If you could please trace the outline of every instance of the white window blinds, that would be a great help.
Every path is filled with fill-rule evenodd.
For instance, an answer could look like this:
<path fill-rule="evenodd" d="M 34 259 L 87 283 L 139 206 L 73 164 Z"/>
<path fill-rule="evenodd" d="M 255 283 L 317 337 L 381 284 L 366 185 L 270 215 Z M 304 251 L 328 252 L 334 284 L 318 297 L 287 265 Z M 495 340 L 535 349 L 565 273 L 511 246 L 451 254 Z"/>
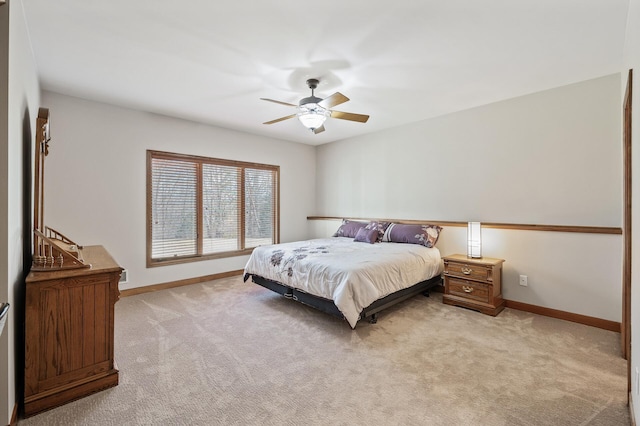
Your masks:
<path fill-rule="evenodd" d="M 274 210 L 272 201 L 274 197 L 274 177 L 273 173 L 267 170 L 249 169 L 245 169 L 245 241 L 246 247 L 256 247 L 260 245 L 273 244 L 273 236 Z"/>
<path fill-rule="evenodd" d="M 278 189 L 279 167 L 275 166 L 166 153 L 148 150 L 148 235 L 147 262 L 148 266 L 217 257 L 246 254 L 254 247 L 278 242 Z"/>
<path fill-rule="evenodd" d="M 203 197 L 204 235 L 204 253 L 211 253 L 237 250 L 241 249 L 239 214 L 240 206 L 240 196 L 241 190 L 239 186 L 241 175 L 241 169 L 237 167 L 221 166 L 209 164 L 203 164 Z"/>
<path fill-rule="evenodd" d="M 152 258 L 160 258 L 193 255 L 197 253 L 197 217 L 196 200 L 197 184 L 196 165 L 188 162 L 163 159 L 153 159 L 152 198 L 152 223 L 153 237 Z"/>

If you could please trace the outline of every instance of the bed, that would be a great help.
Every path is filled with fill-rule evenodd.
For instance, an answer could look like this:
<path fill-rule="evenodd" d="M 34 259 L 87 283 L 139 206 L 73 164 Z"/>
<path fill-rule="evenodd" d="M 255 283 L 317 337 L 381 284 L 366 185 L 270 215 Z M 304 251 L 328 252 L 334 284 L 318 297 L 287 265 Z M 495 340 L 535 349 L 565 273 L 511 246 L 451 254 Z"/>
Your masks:
<path fill-rule="evenodd" d="M 441 282 L 442 262 L 439 250 L 434 247 L 437 236 L 433 237 L 433 226 L 417 228 L 424 231 L 416 234 L 415 227 L 409 230 L 409 238 L 397 236 L 408 233 L 403 226 L 396 228 L 395 238 L 392 230 L 395 224 L 380 227 L 365 240 L 359 239 L 357 234 L 362 227 L 376 228 L 372 223 L 358 223 L 358 231 L 346 229 L 346 220 L 333 237 L 256 247 L 245 266 L 244 280 L 251 278 L 253 282 L 285 296 L 344 319 L 354 328 L 359 320 L 367 318 L 374 323 L 379 311 L 417 294 L 426 293 Z M 407 243 L 413 240 L 422 238 L 422 243 Z M 442 228 L 435 227 L 438 233 Z"/>

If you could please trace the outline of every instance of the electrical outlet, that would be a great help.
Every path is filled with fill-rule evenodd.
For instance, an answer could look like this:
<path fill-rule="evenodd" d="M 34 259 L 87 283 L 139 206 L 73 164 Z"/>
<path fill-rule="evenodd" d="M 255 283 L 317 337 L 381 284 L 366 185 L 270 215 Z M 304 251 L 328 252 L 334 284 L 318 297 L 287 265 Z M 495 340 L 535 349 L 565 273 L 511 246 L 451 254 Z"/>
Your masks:
<path fill-rule="evenodd" d="M 520 275 L 519 278 L 519 285 L 522 286 L 528 286 L 528 277 L 525 275 Z"/>
<path fill-rule="evenodd" d="M 637 366 L 635 369 L 635 382 L 636 386 L 635 387 L 637 396 L 640 395 L 640 372 Z"/>

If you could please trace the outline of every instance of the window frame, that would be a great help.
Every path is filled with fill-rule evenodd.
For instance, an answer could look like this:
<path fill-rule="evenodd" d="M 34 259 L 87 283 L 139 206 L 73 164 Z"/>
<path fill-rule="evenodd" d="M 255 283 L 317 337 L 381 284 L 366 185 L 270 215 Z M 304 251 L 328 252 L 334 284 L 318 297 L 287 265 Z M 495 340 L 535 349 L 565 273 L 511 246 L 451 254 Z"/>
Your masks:
<path fill-rule="evenodd" d="M 280 166 L 207 157 L 151 150 L 147 150 L 146 181 L 146 263 L 148 268 L 153 267 L 171 265 L 238 256 L 250 255 L 255 247 L 245 248 L 245 177 L 244 169 L 268 170 L 274 173 L 273 194 L 274 194 L 272 218 L 273 222 L 273 243 L 279 243 L 280 237 Z M 195 163 L 197 171 L 196 212 L 196 224 L 197 232 L 196 241 L 197 253 L 193 255 L 187 255 L 176 257 L 152 258 L 153 237 L 153 188 L 153 159 L 162 159 Z M 239 250 L 203 254 L 204 219 L 203 194 L 203 177 L 202 164 L 207 164 L 236 167 L 242 169 L 238 183 L 240 188 L 239 235 L 241 247 Z"/>

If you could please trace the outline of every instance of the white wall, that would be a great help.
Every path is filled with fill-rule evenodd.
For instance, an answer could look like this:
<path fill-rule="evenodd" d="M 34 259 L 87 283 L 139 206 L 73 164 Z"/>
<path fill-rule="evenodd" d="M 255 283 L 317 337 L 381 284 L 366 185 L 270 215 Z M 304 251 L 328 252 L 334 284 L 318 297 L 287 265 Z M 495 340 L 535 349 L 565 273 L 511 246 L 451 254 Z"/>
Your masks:
<path fill-rule="evenodd" d="M 320 146 L 317 153 L 318 215 L 454 221 L 478 220 L 488 222 L 621 227 L 622 203 L 622 163 L 620 78 L 617 74 L 517 98 L 365 136 Z M 622 238 L 618 235 L 496 230 L 483 228 L 483 256 L 504 258 L 503 295 L 506 299 L 621 322 L 621 286 Z M 442 254 L 464 253 L 465 228 L 446 227 L 438 244 Z M 338 223 L 310 225 L 312 236 L 328 235 L 336 229 Z M 529 287 L 518 286 L 519 274 L 528 275 Z"/>
<path fill-rule="evenodd" d="M 637 421 L 640 414 L 640 395 L 638 391 L 638 378 L 635 372 L 640 366 L 640 316 L 640 170 L 640 99 L 638 95 L 640 88 L 640 0 L 630 0 L 625 40 L 622 91 L 623 97 L 626 85 L 628 69 L 634 69 L 633 83 L 632 110 L 632 234 L 632 257 L 631 328 L 631 402 Z"/>
<path fill-rule="evenodd" d="M 620 78 L 617 74 L 488 105 L 392 129 L 321 146 L 318 150 L 318 214 L 451 220 L 551 224 L 621 227 L 621 203 Z"/>
<path fill-rule="evenodd" d="M 129 283 L 120 286 L 121 290 L 241 269 L 247 261 L 247 256 L 235 257 L 169 266 L 146 268 L 146 150 L 150 149 L 242 161 L 280 165 L 281 242 L 307 238 L 306 216 L 315 213 L 315 147 L 276 140 L 167 117 L 79 99 L 44 91 L 41 104 L 50 109 L 51 133 L 50 153 L 45 163 L 45 224 L 68 236 L 81 245 L 103 244 L 121 265 L 129 271 Z"/>
<path fill-rule="evenodd" d="M 0 7 L 0 32 L 3 46 L 0 50 L 3 71 L 0 71 L 0 85 L 7 88 L 5 93 L 0 92 L 1 108 L 0 115 L 6 123 L 0 135 L 0 173 L 7 184 L 3 186 L 0 195 L 0 275 L 0 301 L 8 300 L 12 305 L 9 318 L 0 340 L 0 424 L 9 424 L 16 401 L 22 397 L 16 394 L 16 382 L 21 381 L 23 344 L 21 333 L 24 298 L 24 281 L 23 250 L 29 231 L 25 224 L 31 213 L 25 211 L 24 185 L 29 182 L 32 164 L 31 152 L 32 136 L 39 104 L 39 88 L 35 63 L 32 52 L 21 0 L 10 0 L 6 5 Z"/>

